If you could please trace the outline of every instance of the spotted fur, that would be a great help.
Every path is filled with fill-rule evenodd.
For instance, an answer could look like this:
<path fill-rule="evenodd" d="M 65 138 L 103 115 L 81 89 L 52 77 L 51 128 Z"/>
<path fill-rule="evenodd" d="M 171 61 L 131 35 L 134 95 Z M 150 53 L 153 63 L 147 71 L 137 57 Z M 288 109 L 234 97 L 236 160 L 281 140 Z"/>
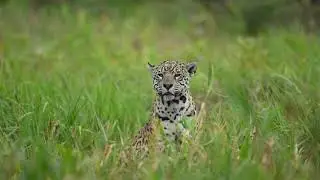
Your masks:
<path fill-rule="evenodd" d="M 182 126 L 181 121 L 183 117 L 192 117 L 196 115 L 196 107 L 189 90 L 189 85 L 191 78 L 196 72 L 197 67 L 195 63 L 185 63 L 177 61 L 171 61 L 167 60 L 158 65 L 152 65 L 148 63 L 149 69 L 151 73 L 153 82 L 153 86 L 156 96 L 153 105 L 149 121 L 142 127 L 134 138 L 129 150 L 122 155 L 122 157 L 127 159 L 129 154 L 133 155 L 138 155 L 138 157 L 142 158 L 149 154 L 151 148 L 161 153 L 164 149 L 164 141 L 173 142 L 178 145 L 181 144 L 181 139 L 183 134 L 188 134 L 188 131 Z M 160 132 L 164 132 L 162 137 Z"/>

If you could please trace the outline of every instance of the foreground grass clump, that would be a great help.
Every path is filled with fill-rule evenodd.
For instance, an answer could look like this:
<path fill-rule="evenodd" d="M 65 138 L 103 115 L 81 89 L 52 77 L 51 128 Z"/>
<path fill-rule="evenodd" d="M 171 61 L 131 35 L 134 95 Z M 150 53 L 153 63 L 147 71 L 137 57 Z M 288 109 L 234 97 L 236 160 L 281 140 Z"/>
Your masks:
<path fill-rule="evenodd" d="M 157 11 L 153 14 L 149 6 L 137 10 L 132 16 L 125 18 L 104 15 L 98 16 L 90 16 L 88 10 L 71 10 L 67 7 L 33 12 L 22 9 L 17 10 L 9 5 L 1 10 L 0 26 L 1 30 L 0 48 L 0 144 L 0 173 L 1 179 L 17 178 L 39 179 L 168 179 L 313 179 L 319 175 L 320 154 L 319 149 L 319 108 L 320 46 L 319 40 L 297 30 L 274 30 L 254 38 L 216 36 L 210 35 L 192 36 L 194 24 L 181 13 L 174 23 L 165 26 L 157 20 Z M 199 64 L 199 70 L 192 82 L 192 91 L 197 101 L 206 103 L 206 115 L 199 141 L 180 154 L 163 155 L 141 165 L 130 167 L 126 170 L 118 168 L 117 163 L 119 151 L 137 131 L 147 119 L 152 99 L 151 78 L 146 68 L 147 61 L 159 62 L 167 58 L 191 59 L 199 56 L 203 57 Z M 150 19 L 146 20 L 146 14 L 150 15 Z"/>

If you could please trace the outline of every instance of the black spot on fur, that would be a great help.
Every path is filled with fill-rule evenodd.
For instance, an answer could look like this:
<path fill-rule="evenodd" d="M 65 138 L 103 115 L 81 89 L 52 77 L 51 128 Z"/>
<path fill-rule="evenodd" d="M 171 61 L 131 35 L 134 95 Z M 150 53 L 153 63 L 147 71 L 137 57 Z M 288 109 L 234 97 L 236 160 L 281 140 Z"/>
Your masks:
<path fill-rule="evenodd" d="M 167 111 L 167 107 L 165 107 L 165 111 Z"/>
<path fill-rule="evenodd" d="M 161 96 L 161 102 L 163 105 L 164 101 L 163 96 Z"/>
<path fill-rule="evenodd" d="M 185 96 L 181 96 L 180 99 L 183 103 L 185 103 L 187 99 Z"/>
<path fill-rule="evenodd" d="M 180 145 L 181 143 L 182 145 L 182 140 L 176 135 L 175 134 L 175 139 L 176 143 Z"/>
<path fill-rule="evenodd" d="M 186 110 L 187 111 L 189 111 L 189 107 L 190 109 L 191 104 L 189 104 Z"/>
<path fill-rule="evenodd" d="M 176 99 L 172 100 L 174 102 L 172 103 L 179 104 L 179 100 L 174 100 Z"/>
<path fill-rule="evenodd" d="M 163 117 L 158 114 L 156 114 L 157 117 L 163 121 L 169 120 L 169 118 L 167 117 Z"/>
<path fill-rule="evenodd" d="M 174 121 L 172 120 L 170 120 L 170 123 L 174 123 Z"/>
<path fill-rule="evenodd" d="M 170 119 L 167 117 L 159 117 L 162 121 L 166 121 Z"/>
<path fill-rule="evenodd" d="M 182 107 L 181 106 L 180 111 L 183 111 L 184 109 L 184 107 Z"/>
<path fill-rule="evenodd" d="M 170 106 L 171 105 L 171 101 L 167 101 L 167 105 Z"/>
<path fill-rule="evenodd" d="M 195 111 L 192 111 L 191 113 L 187 115 L 187 117 L 194 116 L 195 115 Z"/>

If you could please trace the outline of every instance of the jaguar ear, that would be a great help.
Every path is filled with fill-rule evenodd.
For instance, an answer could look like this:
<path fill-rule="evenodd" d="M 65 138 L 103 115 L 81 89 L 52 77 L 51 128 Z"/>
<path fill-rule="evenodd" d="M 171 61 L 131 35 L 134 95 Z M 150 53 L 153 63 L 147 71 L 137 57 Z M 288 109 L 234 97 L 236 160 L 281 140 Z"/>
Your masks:
<path fill-rule="evenodd" d="M 186 67 L 186 68 L 190 75 L 192 75 L 196 73 L 197 68 L 197 64 L 195 62 L 191 62 L 187 64 Z"/>
<path fill-rule="evenodd" d="M 155 66 L 156 65 L 153 65 L 148 62 L 147 65 L 148 63 L 148 68 L 151 73 L 152 71 Z"/>

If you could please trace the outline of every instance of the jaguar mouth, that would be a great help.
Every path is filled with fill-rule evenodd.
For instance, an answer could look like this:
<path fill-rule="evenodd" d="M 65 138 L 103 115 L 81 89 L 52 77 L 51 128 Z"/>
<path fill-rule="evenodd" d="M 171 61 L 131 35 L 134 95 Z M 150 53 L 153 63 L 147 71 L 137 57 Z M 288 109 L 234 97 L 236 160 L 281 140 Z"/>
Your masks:
<path fill-rule="evenodd" d="M 174 96 L 175 95 L 169 92 L 167 92 L 162 95 L 164 96 L 172 96 L 170 95 Z"/>
<path fill-rule="evenodd" d="M 175 97 L 175 95 L 169 92 L 165 92 L 167 93 L 163 93 L 162 96 L 164 101 L 170 101 L 174 99 Z"/>

